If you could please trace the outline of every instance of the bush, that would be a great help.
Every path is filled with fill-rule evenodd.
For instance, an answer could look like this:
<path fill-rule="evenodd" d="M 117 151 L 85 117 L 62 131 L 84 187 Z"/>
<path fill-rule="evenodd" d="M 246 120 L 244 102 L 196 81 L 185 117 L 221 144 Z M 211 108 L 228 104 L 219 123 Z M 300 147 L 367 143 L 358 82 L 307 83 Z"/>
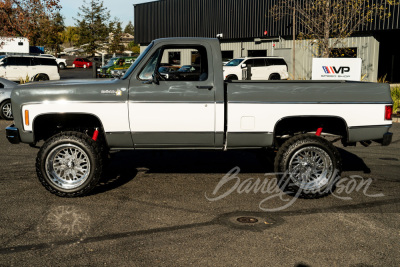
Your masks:
<path fill-rule="evenodd" d="M 394 102 L 393 107 L 393 113 L 397 113 L 397 111 L 400 107 L 400 87 L 392 87 L 391 90 L 391 96 Z"/>

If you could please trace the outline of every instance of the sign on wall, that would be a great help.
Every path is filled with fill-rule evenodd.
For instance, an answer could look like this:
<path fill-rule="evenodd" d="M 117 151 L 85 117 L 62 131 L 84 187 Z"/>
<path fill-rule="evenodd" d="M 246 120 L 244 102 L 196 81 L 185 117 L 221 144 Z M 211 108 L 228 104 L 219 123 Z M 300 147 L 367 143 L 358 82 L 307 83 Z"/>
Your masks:
<path fill-rule="evenodd" d="M 362 62 L 361 58 L 313 58 L 312 71 L 312 80 L 340 80 L 361 81 L 361 70 Z"/>

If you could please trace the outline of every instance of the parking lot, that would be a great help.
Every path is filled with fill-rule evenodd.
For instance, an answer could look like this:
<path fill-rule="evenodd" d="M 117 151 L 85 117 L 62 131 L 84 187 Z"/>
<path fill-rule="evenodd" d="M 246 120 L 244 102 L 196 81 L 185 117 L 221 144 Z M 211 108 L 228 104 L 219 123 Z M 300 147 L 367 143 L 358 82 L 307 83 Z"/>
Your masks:
<path fill-rule="evenodd" d="M 0 266 L 97 266 L 101 265 L 116 266 L 357 266 L 400 266 L 400 124 L 394 124 L 391 130 L 395 135 L 390 147 L 383 147 L 375 143 L 366 148 L 360 145 L 344 148 L 337 142 L 344 163 L 342 179 L 335 193 L 321 199 L 296 199 L 280 193 L 273 180 L 271 160 L 259 151 L 124 151 L 113 153 L 100 183 L 89 196 L 70 199 L 56 197 L 45 190 L 36 178 L 35 159 L 38 150 L 25 144 L 11 145 L 5 138 L 5 127 L 11 122 L 0 120 L 0 183 L 2 189 L 0 195 Z M 61 71 L 62 79 L 91 77 L 92 70 L 69 69 Z M 256 190 L 256 179 L 266 184 L 263 190 Z M 233 176 L 232 170 L 238 171 L 230 181 L 225 179 Z"/>

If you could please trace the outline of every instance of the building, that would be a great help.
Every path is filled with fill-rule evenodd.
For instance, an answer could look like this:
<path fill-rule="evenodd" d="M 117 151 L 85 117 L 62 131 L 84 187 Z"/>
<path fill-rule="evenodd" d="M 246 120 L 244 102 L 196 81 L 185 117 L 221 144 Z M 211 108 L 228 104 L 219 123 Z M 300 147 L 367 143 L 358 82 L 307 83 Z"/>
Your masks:
<path fill-rule="evenodd" d="M 171 37 L 210 37 L 214 38 L 220 35 L 221 46 L 223 58 L 232 58 L 244 56 L 283 56 L 289 65 L 290 77 L 296 79 L 311 79 L 312 58 L 316 55 L 316 48 L 310 40 L 305 40 L 293 42 L 293 21 L 290 16 L 278 21 L 274 20 L 269 11 L 279 0 L 161 0 L 152 2 L 135 5 L 135 40 L 143 48 L 150 43 L 153 39 Z M 365 80 L 374 81 L 385 76 L 387 81 L 400 82 L 400 52 L 397 44 L 394 40 L 400 37 L 400 5 L 390 7 L 391 17 L 384 19 L 376 18 L 371 22 L 361 27 L 352 37 L 345 39 L 343 43 L 338 50 L 344 47 L 351 48 L 354 52 L 354 56 L 362 58 L 362 72 Z M 293 50 L 295 46 L 295 73 L 293 73 Z M 386 2 L 382 0 L 370 0 L 374 2 Z"/>

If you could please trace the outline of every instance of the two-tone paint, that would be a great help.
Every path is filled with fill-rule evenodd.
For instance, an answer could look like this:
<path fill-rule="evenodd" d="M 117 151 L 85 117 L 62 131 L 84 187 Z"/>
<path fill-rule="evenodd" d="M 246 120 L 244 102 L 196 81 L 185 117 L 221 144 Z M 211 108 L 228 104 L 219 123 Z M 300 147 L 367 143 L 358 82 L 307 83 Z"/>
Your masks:
<path fill-rule="evenodd" d="M 276 128 L 279 123 L 287 119 L 323 117 L 339 119 L 346 128 L 347 142 L 381 139 L 391 126 L 391 121 L 384 118 L 385 106 L 392 104 L 388 85 L 383 84 L 352 82 L 268 81 L 246 81 L 224 82 L 222 78 L 222 62 L 219 42 L 215 39 L 193 38 L 156 39 L 141 55 L 121 79 L 109 80 L 76 80 L 27 84 L 19 86 L 12 92 L 12 102 L 16 128 L 18 128 L 21 141 L 27 143 L 35 143 L 35 123 L 41 116 L 48 115 L 83 114 L 95 117 L 101 124 L 109 149 L 186 149 L 190 148 L 207 149 L 268 147 L 274 144 Z M 202 45 L 207 50 L 209 77 L 203 81 L 166 81 L 140 80 L 139 75 L 153 53 L 164 46 L 177 44 L 184 46 Z M 24 117 L 29 113 L 29 118 Z"/>

